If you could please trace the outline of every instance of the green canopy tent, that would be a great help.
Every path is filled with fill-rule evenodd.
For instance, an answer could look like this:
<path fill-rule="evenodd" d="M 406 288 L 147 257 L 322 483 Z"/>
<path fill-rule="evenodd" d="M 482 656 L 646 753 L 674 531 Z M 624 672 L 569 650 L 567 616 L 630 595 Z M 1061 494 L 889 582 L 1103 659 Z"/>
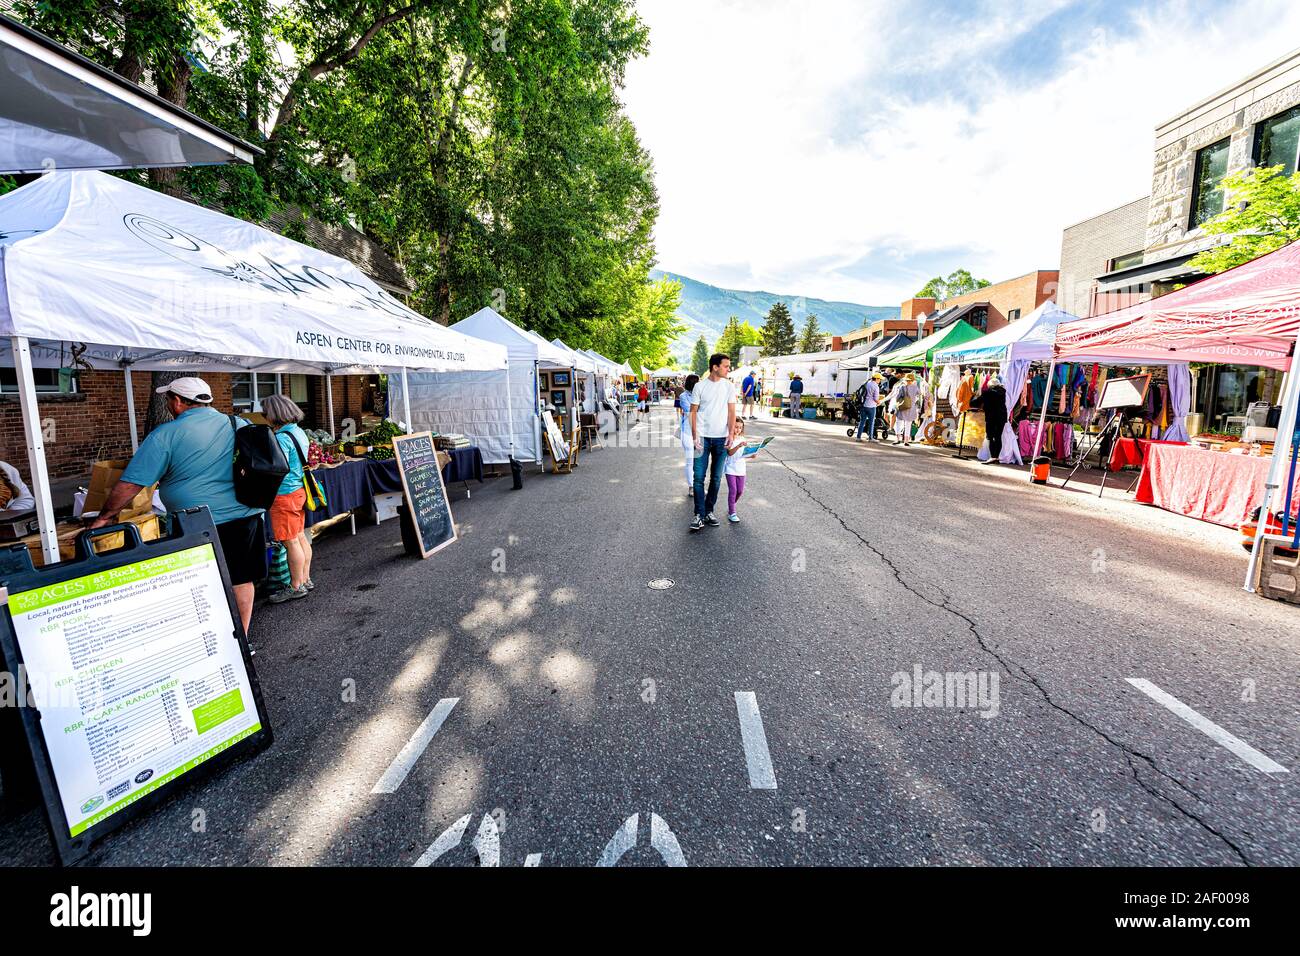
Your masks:
<path fill-rule="evenodd" d="M 934 354 L 946 348 L 952 348 L 982 337 L 985 333 L 978 330 L 963 320 L 959 320 L 953 324 L 930 334 L 909 346 L 880 356 L 878 364 L 882 367 L 923 368 L 933 365 Z"/>

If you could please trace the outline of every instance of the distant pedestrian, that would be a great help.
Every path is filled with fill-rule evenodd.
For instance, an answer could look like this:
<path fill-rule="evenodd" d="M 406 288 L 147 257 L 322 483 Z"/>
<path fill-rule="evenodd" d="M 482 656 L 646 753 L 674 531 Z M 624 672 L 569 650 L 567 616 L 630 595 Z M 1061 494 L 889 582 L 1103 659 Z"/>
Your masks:
<path fill-rule="evenodd" d="M 679 393 L 676 402 L 679 424 L 681 445 L 684 458 L 687 497 L 693 499 L 694 491 L 694 470 L 695 452 L 690 420 L 692 392 L 700 376 L 692 374 L 685 381 L 684 386 Z"/>
<path fill-rule="evenodd" d="M 755 403 L 757 384 L 755 372 L 751 370 L 742 382 L 742 407 L 741 416 L 750 418 L 751 420 L 755 418 Z"/>
<path fill-rule="evenodd" d="M 913 373 L 907 373 L 903 378 L 891 391 L 890 406 L 894 416 L 893 427 L 896 436 L 895 444 L 911 445 L 912 439 L 912 427 L 919 417 L 921 409 L 921 390 Z"/>
<path fill-rule="evenodd" d="M 804 390 L 804 384 L 800 374 L 795 374 L 791 380 L 790 385 L 789 406 L 791 419 L 796 419 L 801 417 L 802 397 Z"/>
<path fill-rule="evenodd" d="M 647 417 L 649 412 L 649 401 L 650 395 L 647 382 L 642 381 L 639 386 L 637 394 L 638 404 L 638 422 Z"/>
<path fill-rule="evenodd" d="M 876 421 L 881 397 L 879 382 L 881 378 L 880 373 L 873 373 L 868 379 L 858 390 L 856 394 L 856 400 L 860 408 L 855 441 L 861 441 L 865 427 L 868 442 L 875 442 Z"/>
<path fill-rule="evenodd" d="M 971 400 L 971 409 L 982 410 L 985 415 L 986 434 L 990 456 L 985 463 L 997 463 L 1003 450 L 1003 432 L 1008 420 L 1007 395 L 1000 376 L 994 376 L 989 386 L 981 393 L 976 393 Z"/>

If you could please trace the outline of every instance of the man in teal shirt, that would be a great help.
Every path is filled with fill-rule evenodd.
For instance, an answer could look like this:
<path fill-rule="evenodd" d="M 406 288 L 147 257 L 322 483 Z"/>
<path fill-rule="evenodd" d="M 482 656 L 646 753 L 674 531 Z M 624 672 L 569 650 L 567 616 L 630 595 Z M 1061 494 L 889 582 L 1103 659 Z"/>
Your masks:
<path fill-rule="evenodd" d="M 246 507 L 236 499 L 233 479 L 234 429 L 246 423 L 236 417 L 233 428 L 230 417 L 210 407 L 212 392 L 204 380 L 190 377 L 178 379 L 156 390 L 165 397 L 173 419 L 154 428 L 140 445 L 91 528 L 109 525 L 142 488 L 158 483 L 160 496 L 168 513 L 206 505 L 216 526 L 245 632 L 249 630 L 256 581 L 266 577 L 266 545 L 262 511 Z"/>

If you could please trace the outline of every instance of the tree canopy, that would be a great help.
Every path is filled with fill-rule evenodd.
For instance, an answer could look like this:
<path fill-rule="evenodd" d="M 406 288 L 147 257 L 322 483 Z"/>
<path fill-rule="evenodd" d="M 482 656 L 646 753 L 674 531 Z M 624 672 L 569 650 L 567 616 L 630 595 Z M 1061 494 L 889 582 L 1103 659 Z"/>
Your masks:
<path fill-rule="evenodd" d="M 702 376 L 708 372 L 710 354 L 707 341 L 702 334 L 697 340 L 694 346 L 690 366 L 692 373 Z"/>
<path fill-rule="evenodd" d="M 937 276 L 929 280 L 917 294 L 915 298 L 933 298 L 939 303 L 991 285 L 989 280 L 974 278 L 967 269 L 956 269 L 946 277 Z"/>
<path fill-rule="evenodd" d="M 789 310 L 784 302 L 776 302 L 769 311 L 761 331 L 763 356 L 770 356 L 790 354 L 794 351 L 796 343 L 796 334 Z"/>
<path fill-rule="evenodd" d="M 715 352 L 728 354 L 733 367 L 737 366 L 740 360 L 740 349 L 744 346 L 761 344 L 761 333 L 748 322 L 741 322 L 738 317 L 733 315 L 729 318 L 726 326 L 715 347 Z"/>
<path fill-rule="evenodd" d="M 664 307 L 677 304 L 669 287 L 648 282 L 658 205 L 652 165 L 618 99 L 627 65 L 647 50 L 648 31 L 627 0 L 262 0 L 20 0 L 16 11 L 25 21 L 133 81 L 151 83 L 163 97 L 265 149 L 254 167 L 217 167 L 124 174 L 260 223 L 281 210 L 360 230 L 398 260 L 415 286 L 410 305 L 439 322 L 454 322 L 491 303 L 516 323 L 577 347 L 595 347 L 616 360 L 665 356 L 674 331 Z"/>
<path fill-rule="evenodd" d="M 1202 230 L 1209 235 L 1233 235 L 1229 243 L 1203 251 L 1190 260 L 1189 266 L 1209 274 L 1223 272 L 1300 239 L 1300 172 L 1286 177 L 1281 166 L 1250 169 L 1233 173 L 1224 179 L 1222 185 L 1231 204 L 1225 210 L 1202 225 Z"/>
<path fill-rule="evenodd" d="M 809 353 L 821 351 L 822 345 L 821 341 L 823 333 L 819 326 L 818 319 L 815 314 L 808 314 L 800 334 L 798 348 L 800 353 Z"/>

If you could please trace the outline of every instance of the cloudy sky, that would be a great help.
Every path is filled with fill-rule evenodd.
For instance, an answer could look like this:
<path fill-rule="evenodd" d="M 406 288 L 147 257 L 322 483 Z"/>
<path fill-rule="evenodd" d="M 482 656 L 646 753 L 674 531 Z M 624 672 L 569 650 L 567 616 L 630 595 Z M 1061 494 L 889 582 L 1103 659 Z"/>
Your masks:
<path fill-rule="evenodd" d="M 938 0 L 638 0 L 651 32 L 651 54 L 630 68 L 624 102 L 654 160 L 662 207 L 656 236 L 660 267 L 717 285 L 885 305 L 898 304 L 934 275 L 963 266 L 992 281 L 1058 265 L 1062 228 L 1150 193 L 1154 126 L 1300 45 L 1300 4 L 1278 0 L 1001 0 L 997 2 Z"/>

